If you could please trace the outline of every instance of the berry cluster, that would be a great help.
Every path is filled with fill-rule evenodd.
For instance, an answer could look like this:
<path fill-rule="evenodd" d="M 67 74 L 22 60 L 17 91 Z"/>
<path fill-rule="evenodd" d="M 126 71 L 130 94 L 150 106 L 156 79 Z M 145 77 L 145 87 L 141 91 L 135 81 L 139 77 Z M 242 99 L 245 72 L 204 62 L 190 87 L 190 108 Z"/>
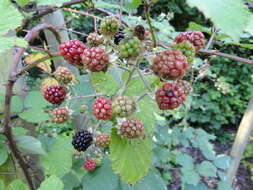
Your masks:
<path fill-rule="evenodd" d="M 53 104 L 61 104 L 65 99 L 67 93 L 65 89 L 63 88 L 65 87 L 59 86 L 49 86 L 44 92 L 44 98 L 48 101 Z"/>
<path fill-rule="evenodd" d="M 84 167 L 86 171 L 91 172 L 95 170 L 97 166 L 96 161 L 95 159 L 89 158 L 91 159 L 87 159 L 85 163 L 83 164 L 83 168 Z"/>
<path fill-rule="evenodd" d="M 56 123 L 60 124 L 66 122 L 69 118 L 70 117 L 69 114 L 69 110 L 65 107 L 58 107 L 60 108 L 55 108 L 51 113 L 52 120 L 55 124 Z"/>
<path fill-rule="evenodd" d="M 102 120 L 107 120 L 111 118 L 112 116 L 112 104 L 111 100 L 107 99 L 103 97 L 99 97 L 93 104 L 93 113 L 97 119 Z"/>
<path fill-rule="evenodd" d="M 58 81 L 63 84 L 67 85 L 68 84 L 73 80 L 73 76 L 69 69 L 65 67 L 59 66 L 61 67 L 58 67 L 54 73 L 54 75 L 57 81 Z"/>
<path fill-rule="evenodd" d="M 141 137 L 145 136 L 144 135 L 144 124 L 139 120 L 132 118 L 130 118 L 128 119 L 121 124 L 120 130 L 120 134 L 124 137 L 131 139 Z"/>
<path fill-rule="evenodd" d="M 115 17 L 110 16 L 103 18 L 103 19 L 100 25 L 100 31 L 102 35 L 107 36 L 113 36 L 118 32 L 119 28 L 120 27 L 119 22 Z"/>
<path fill-rule="evenodd" d="M 104 40 L 103 37 L 104 36 L 99 35 L 96 33 L 90 33 L 86 39 L 88 44 L 92 47 L 98 46 L 102 44 Z"/>
<path fill-rule="evenodd" d="M 174 80 L 180 77 L 184 76 L 184 75 L 188 69 L 188 64 L 187 59 L 180 51 L 166 50 L 160 54 L 154 57 L 153 62 L 151 68 L 154 72 L 157 75 L 162 79 L 167 80 L 169 79 Z"/>
<path fill-rule="evenodd" d="M 120 57 L 125 58 L 133 58 L 137 56 L 141 53 L 141 44 L 140 40 L 136 37 L 133 37 L 133 38 L 122 40 L 119 45 L 120 55 Z"/>
<path fill-rule="evenodd" d="M 113 102 L 112 106 L 113 112 L 116 116 L 121 117 L 126 117 L 130 115 L 136 110 L 136 106 L 135 102 L 132 97 L 126 96 L 118 96 Z"/>
<path fill-rule="evenodd" d="M 188 41 L 184 41 L 184 42 L 176 44 L 173 45 L 173 50 L 181 51 L 183 54 L 184 55 L 185 55 L 189 64 L 193 62 L 195 55 L 195 49 L 193 45 L 189 42 Z"/>
<path fill-rule="evenodd" d="M 156 100 L 158 105 L 161 110 L 173 109 L 176 108 L 185 101 L 186 97 L 185 98 L 185 94 L 182 88 L 176 84 L 170 83 L 166 83 L 160 87 L 156 92 Z"/>
<path fill-rule="evenodd" d="M 105 52 L 103 49 L 95 47 L 91 48 L 88 48 L 83 52 L 82 57 L 83 64 L 92 72 L 107 71 L 107 69 L 109 65 L 109 57 Z"/>
<path fill-rule="evenodd" d="M 106 133 L 103 133 L 99 134 L 96 138 L 96 144 L 98 147 L 105 148 L 109 146 L 111 141 L 111 135 Z"/>
<path fill-rule="evenodd" d="M 72 140 L 72 144 L 76 150 L 80 152 L 83 151 L 87 150 L 87 149 L 91 144 L 93 140 L 93 137 L 91 133 L 87 131 L 80 131 L 78 132 L 74 135 Z"/>
<path fill-rule="evenodd" d="M 59 48 L 60 52 L 60 55 L 64 57 L 64 59 L 70 63 L 71 64 L 77 66 L 82 66 L 82 63 L 81 56 L 85 49 L 87 49 L 87 47 L 80 41 L 76 39 L 72 40 L 66 41 L 64 43 L 60 44 Z"/>
<path fill-rule="evenodd" d="M 204 38 L 204 34 L 202 32 L 198 31 L 186 31 L 188 32 L 183 32 L 178 35 L 175 39 L 176 42 L 179 43 L 187 41 L 191 43 L 192 43 L 196 50 L 197 51 L 199 51 L 205 44 Z"/>

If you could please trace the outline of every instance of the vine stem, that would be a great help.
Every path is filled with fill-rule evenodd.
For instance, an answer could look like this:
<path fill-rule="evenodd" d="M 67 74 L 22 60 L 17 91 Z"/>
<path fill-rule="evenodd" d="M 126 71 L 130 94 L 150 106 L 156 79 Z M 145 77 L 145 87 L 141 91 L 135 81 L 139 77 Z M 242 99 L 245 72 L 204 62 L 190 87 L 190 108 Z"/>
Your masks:
<path fill-rule="evenodd" d="M 152 93 L 153 92 L 150 86 L 143 75 L 139 68 L 137 68 L 137 71 L 144 85 L 148 90 L 148 91 Z"/>
<path fill-rule="evenodd" d="M 35 188 L 32 180 L 32 176 L 29 171 L 29 167 L 19 150 L 14 139 L 14 137 L 12 133 L 11 120 L 11 111 L 10 113 L 11 106 L 11 102 L 13 94 L 13 87 L 16 81 L 17 77 L 16 78 L 18 64 L 19 64 L 22 55 L 26 48 L 22 47 L 24 48 L 18 48 L 18 49 L 14 56 L 12 65 L 8 77 L 8 81 L 6 85 L 5 93 L 4 112 L 3 134 L 5 135 L 8 141 L 8 145 L 11 151 L 21 168 L 23 172 L 29 186 L 30 190 L 35 190 Z M 40 30 L 47 29 L 53 32 L 54 33 L 57 40 L 60 41 L 60 36 L 58 32 L 52 25 L 46 24 L 39 24 L 30 30 L 26 35 L 24 39 L 28 42 L 29 42 L 36 38 L 39 33 Z"/>
<path fill-rule="evenodd" d="M 151 23 L 150 13 L 149 12 L 150 4 L 148 4 L 146 0 L 143 0 L 144 6 L 144 13 L 147 20 L 147 22 L 149 26 L 152 38 L 153 43 L 153 47 L 156 47 L 157 45 L 155 34 Z"/>
<path fill-rule="evenodd" d="M 94 94 L 83 96 L 79 96 L 73 97 L 70 99 L 77 99 L 90 98 L 103 95 L 104 94 L 97 93 L 99 94 Z"/>

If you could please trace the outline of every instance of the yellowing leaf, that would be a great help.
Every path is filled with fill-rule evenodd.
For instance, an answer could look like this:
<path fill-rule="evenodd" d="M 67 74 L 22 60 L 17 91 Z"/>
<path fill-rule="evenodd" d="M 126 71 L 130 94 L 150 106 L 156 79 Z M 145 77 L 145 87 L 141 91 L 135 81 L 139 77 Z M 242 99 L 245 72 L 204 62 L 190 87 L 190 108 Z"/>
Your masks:
<path fill-rule="evenodd" d="M 45 55 L 41 53 L 35 53 L 31 54 L 25 57 L 25 61 L 27 64 L 31 64 L 36 61 L 44 57 Z M 52 71 L 50 65 L 51 67 L 51 63 L 50 60 L 46 60 L 46 61 L 39 63 L 37 66 L 43 70 L 48 73 L 51 73 Z"/>

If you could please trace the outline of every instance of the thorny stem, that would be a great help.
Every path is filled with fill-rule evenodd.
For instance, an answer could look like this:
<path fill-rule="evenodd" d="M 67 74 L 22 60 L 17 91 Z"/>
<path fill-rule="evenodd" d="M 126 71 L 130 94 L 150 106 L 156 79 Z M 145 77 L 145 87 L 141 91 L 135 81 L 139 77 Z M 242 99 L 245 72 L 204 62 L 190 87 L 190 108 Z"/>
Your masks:
<path fill-rule="evenodd" d="M 156 47 L 157 45 L 155 34 L 151 23 L 150 15 L 149 10 L 150 6 L 147 2 L 146 0 L 143 0 L 144 6 L 144 13 L 147 20 L 147 22 L 149 26 L 152 38 L 153 43 L 153 47 Z"/>
<path fill-rule="evenodd" d="M 90 98 L 98 96 L 99 96 L 103 95 L 99 93 L 98 94 L 94 94 L 83 96 L 79 96 L 73 97 L 70 99 L 79 99 Z"/>
<path fill-rule="evenodd" d="M 253 65 L 253 60 L 251 60 L 247 59 L 232 55 L 220 52 L 221 51 L 215 50 L 201 50 L 198 52 L 206 54 L 215 55 L 223 57 L 234 60 L 240 62 L 242 62 L 248 64 Z"/>
<path fill-rule="evenodd" d="M 80 11 L 74 9 L 68 8 L 63 8 L 63 10 L 74 13 L 79 14 L 83 16 L 86 16 L 94 18 L 93 19 L 101 20 L 103 19 L 99 17 L 92 14 L 86 12 Z"/>
<path fill-rule="evenodd" d="M 146 80 L 139 68 L 137 68 L 137 71 L 144 85 L 148 90 L 148 91 L 152 93 L 152 89 Z"/>
<path fill-rule="evenodd" d="M 31 190 L 35 190 L 35 188 L 32 180 L 32 176 L 29 171 L 29 167 L 22 155 L 17 147 L 14 137 L 12 133 L 11 120 L 11 112 L 10 112 L 12 96 L 13 96 L 13 87 L 15 83 L 17 78 L 16 79 L 17 68 L 20 61 L 22 55 L 25 50 L 25 48 L 18 48 L 18 49 L 13 59 L 12 67 L 11 68 L 10 73 L 9 71 L 8 81 L 6 85 L 5 95 L 4 112 L 4 122 L 3 126 L 4 130 L 3 134 L 5 135 L 8 141 L 8 145 L 12 153 L 19 164 L 24 174 L 28 184 Z M 35 26 L 33 29 L 28 32 L 24 39 L 28 42 L 36 38 L 40 30 L 47 29 L 48 29 L 54 33 L 58 41 L 60 41 L 60 36 L 56 29 L 51 25 L 47 24 L 42 24 Z"/>
<path fill-rule="evenodd" d="M 208 50 L 212 44 L 215 37 L 215 35 L 220 31 L 218 29 L 214 29 L 214 31 L 211 36 L 205 48 L 205 50 Z"/>

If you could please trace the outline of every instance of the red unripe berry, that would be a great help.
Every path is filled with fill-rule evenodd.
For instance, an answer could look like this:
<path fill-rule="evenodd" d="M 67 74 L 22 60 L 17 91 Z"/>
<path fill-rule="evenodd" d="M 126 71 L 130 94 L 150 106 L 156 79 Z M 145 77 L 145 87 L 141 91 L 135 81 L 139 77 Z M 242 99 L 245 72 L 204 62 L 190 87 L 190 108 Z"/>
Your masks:
<path fill-rule="evenodd" d="M 205 38 L 204 34 L 202 32 L 198 31 L 186 31 L 188 32 L 183 32 L 178 35 L 175 39 L 176 42 L 179 43 L 183 42 L 188 41 L 191 43 L 192 43 L 196 50 L 196 52 L 200 50 L 205 44 L 204 38 Z"/>
<path fill-rule="evenodd" d="M 61 86 L 51 86 L 47 88 L 44 92 L 44 98 L 49 102 L 53 104 L 61 104 L 65 99 L 67 93 L 65 89 Z"/>
<path fill-rule="evenodd" d="M 51 113 L 52 121 L 55 123 L 61 124 L 65 122 L 69 119 L 70 115 L 69 117 L 69 110 L 65 107 L 58 107 L 60 108 L 55 108 Z"/>
<path fill-rule="evenodd" d="M 66 41 L 59 46 L 60 55 L 63 56 L 66 61 L 71 64 L 77 66 L 82 66 L 82 63 L 81 56 L 83 52 L 87 47 L 80 41 L 76 39 L 74 39 L 72 40 Z"/>
<path fill-rule="evenodd" d="M 152 66 L 151 67 L 151 68 L 154 72 L 157 75 L 162 79 L 169 80 L 167 79 L 173 80 L 177 79 L 180 77 L 184 76 L 184 75 L 188 69 L 188 65 L 187 58 L 179 51 L 169 50 L 165 50 L 167 51 L 164 51 L 160 54 L 154 57 Z"/>
<path fill-rule="evenodd" d="M 103 97 L 99 97 L 93 104 L 93 113 L 97 119 L 102 120 L 107 120 L 111 118 L 112 116 L 112 104 L 111 100 L 107 99 Z"/>
<path fill-rule="evenodd" d="M 145 136 L 144 135 L 144 126 L 143 122 L 142 122 L 139 120 L 132 118 L 130 118 L 128 119 L 121 124 L 120 130 L 120 134 L 124 137 L 131 139 L 141 137 Z"/>
<path fill-rule="evenodd" d="M 158 105 L 161 110 L 173 109 L 179 107 L 179 105 L 183 103 L 186 99 L 184 92 L 184 91 L 181 87 L 176 84 L 171 83 L 167 83 L 163 85 L 156 91 L 156 101 Z"/>
<path fill-rule="evenodd" d="M 84 51 L 82 57 L 83 64 L 92 72 L 98 72 L 103 71 L 103 72 L 107 71 L 107 69 L 109 65 L 109 57 L 105 52 L 103 49 L 95 47 L 91 48 L 89 48 Z"/>
<path fill-rule="evenodd" d="M 94 159 L 87 159 L 83 166 L 86 170 L 86 171 L 91 172 L 95 170 L 97 166 L 96 164 L 96 160 Z"/>

